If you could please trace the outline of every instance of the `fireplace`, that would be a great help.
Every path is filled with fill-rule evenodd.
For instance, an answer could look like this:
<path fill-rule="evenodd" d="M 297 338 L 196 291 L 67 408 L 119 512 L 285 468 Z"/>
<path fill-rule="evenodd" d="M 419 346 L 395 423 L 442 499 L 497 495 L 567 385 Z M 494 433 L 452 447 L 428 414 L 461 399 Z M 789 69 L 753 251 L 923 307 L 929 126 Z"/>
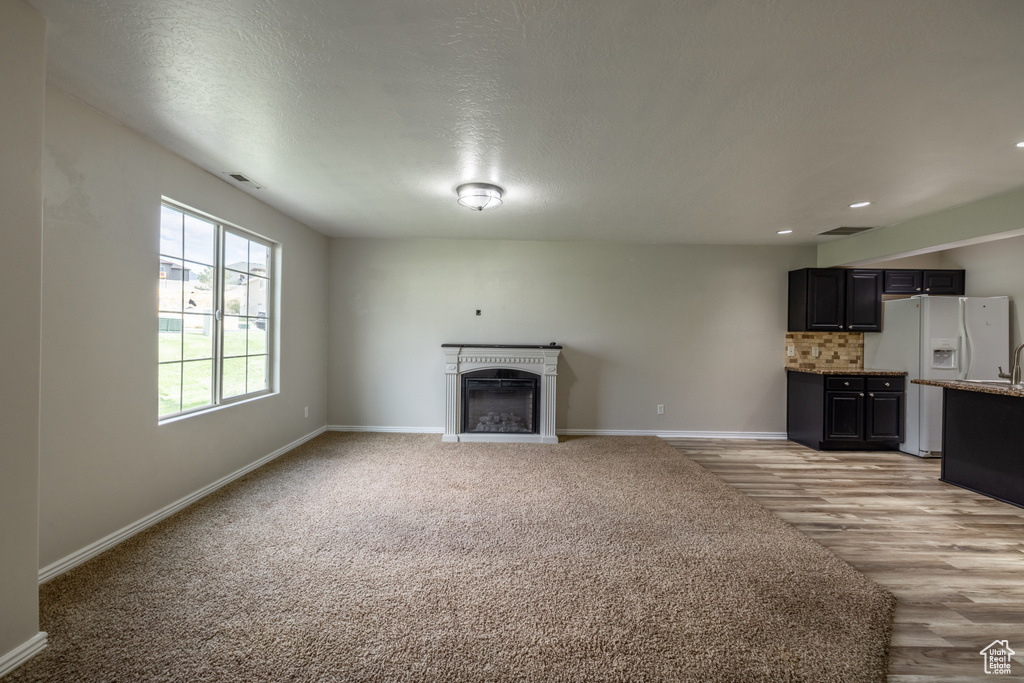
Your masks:
<path fill-rule="evenodd" d="M 539 405 L 539 375 L 525 371 L 503 368 L 473 371 L 461 375 L 462 391 L 462 430 L 471 433 L 491 433 L 536 434 L 538 426 L 537 416 Z"/>
<path fill-rule="evenodd" d="M 553 344 L 544 346 L 444 344 L 446 383 L 446 396 L 444 441 L 501 441 L 547 443 L 558 443 L 555 428 L 555 403 L 558 360 L 562 347 Z"/>

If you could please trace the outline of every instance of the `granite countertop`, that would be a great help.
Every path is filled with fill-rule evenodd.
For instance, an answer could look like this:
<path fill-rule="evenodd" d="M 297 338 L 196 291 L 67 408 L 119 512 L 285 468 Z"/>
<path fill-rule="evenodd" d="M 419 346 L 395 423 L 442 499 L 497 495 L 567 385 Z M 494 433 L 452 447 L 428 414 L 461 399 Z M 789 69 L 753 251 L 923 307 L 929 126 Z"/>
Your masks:
<path fill-rule="evenodd" d="M 1024 398 L 1024 387 L 1012 387 L 1008 382 L 1004 385 L 982 384 L 974 382 L 967 382 L 955 380 L 950 381 L 919 379 L 913 379 L 911 383 L 923 385 L 983 393 Z"/>
<path fill-rule="evenodd" d="M 797 372 L 820 375 L 867 376 L 905 376 L 909 373 L 905 371 L 878 369 L 838 368 L 802 368 L 786 367 L 786 372 Z"/>

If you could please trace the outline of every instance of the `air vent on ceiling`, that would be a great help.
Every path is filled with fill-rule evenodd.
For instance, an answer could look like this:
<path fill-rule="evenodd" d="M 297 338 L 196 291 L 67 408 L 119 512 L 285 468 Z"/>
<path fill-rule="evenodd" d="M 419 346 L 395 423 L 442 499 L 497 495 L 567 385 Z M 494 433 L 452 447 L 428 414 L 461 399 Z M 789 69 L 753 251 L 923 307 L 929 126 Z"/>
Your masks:
<path fill-rule="evenodd" d="M 244 174 L 239 172 L 224 172 L 224 174 L 228 176 L 240 184 L 251 187 L 255 189 L 262 189 L 263 185 L 255 181 Z"/>
<path fill-rule="evenodd" d="M 828 236 L 845 236 L 852 235 L 873 229 L 873 225 L 868 227 L 840 227 L 819 233 L 819 235 Z"/>

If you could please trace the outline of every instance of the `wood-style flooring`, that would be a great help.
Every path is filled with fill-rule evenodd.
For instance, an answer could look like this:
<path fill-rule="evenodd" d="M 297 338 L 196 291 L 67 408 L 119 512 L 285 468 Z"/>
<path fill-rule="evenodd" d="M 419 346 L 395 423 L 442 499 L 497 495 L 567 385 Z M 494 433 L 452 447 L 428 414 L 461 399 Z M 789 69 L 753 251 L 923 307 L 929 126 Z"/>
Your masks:
<path fill-rule="evenodd" d="M 788 441 L 673 439 L 669 443 L 818 542 L 897 596 L 898 603 L 890 652 L 889 681 L 907 683 L 1024 679 L 1024 510 L 938 481 L 940 461 L 891 452 L 818 452 Z M 1014 652 L 1011 676 L 986 676 L 980 651 L 996 639 L 1007 640 Z"/>

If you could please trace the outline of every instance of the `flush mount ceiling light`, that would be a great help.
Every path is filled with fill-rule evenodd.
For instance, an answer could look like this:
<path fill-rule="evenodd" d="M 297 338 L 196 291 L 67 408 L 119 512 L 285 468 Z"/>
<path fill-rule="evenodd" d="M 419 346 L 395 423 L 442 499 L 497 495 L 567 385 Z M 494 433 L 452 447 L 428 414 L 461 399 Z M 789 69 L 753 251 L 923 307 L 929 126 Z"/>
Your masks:
<path fill-rule="evenodd" d="M 1016 146 L 1019 148 L 1024 148 L 1024 141 L 1023 141 L 1016 143 Z"/>
<path fill-rule="evenodd" d="M 468 183 L 459 186 L 456 191 L 459 197 L 458 204 L 475 211 L 494 208 L 501 206 L 503 190 L 498 186 L 487 183 Z"/>
<path fill-rule="evenodd" d="M 871 204 L 871 202 L 869 201 L 862 201 L 860 202 L 856 202 L 849 205 L 850 208 L 860 208 L 865 207 Z"/>
<path fill-rule="evenodd" d="M 791 229 L 782 229 L 784 230 L 779 230 L 778 229 L 777 234 L 782 235 L 790 234 L 794 231 Z"/>

